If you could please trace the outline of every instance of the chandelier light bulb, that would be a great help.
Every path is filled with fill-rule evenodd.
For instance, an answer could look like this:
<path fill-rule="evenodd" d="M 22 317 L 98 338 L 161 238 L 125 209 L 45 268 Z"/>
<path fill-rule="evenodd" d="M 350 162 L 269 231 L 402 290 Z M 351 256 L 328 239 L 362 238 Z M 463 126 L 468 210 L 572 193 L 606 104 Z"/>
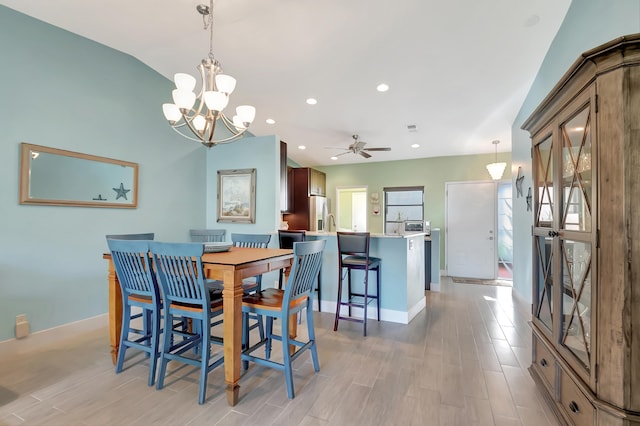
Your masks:
<path fill-rule="evenodd" d="M 242 130 L 246 129 L 246 127 L 238 115 L 234 115 L 233 118 L 233 124 L 238 130 Z"/>
<path fill-rule="evenodd" d="M 191 92 L 194 90 L 196 83 L 196 79 L 192 76 L 188 74 L 184 73 L 176 73 L 174 76 L 174 82 L 177 89 L 186 91 Z"/>
<path fill-rule="evenodd" d="M 251 123 L 254 121 L 255 117 L 256 111 L 255 107 L 248 105 L 244 105 L 236 107 L 236 112 L 238 116 L 243 123 Z"/>
<path fill-rule="evenodd" d="M 174 123 L 178 122 L 181 118 L 181 114 L 179 108 L 174 104 L 169 103 L 165 103 L 164 105 L 163 103 L 163 112 L 165 116 L 166 119 L 170 122 Z"/>
<path fill-rule="evenodd" d="M 215 76 L 215 81 L 217 90 L 226 94 L 229 95 L 234 91 L 236 84 L 236 79 L 228 75 L 223 74 L 219 74 Z"/>
<path fill-rule="evenodd" d="M 206 123 L 206 119 L 201 115 L 197 115 L 193 120 L 193 125 L 196 129 L 197 130 L 201 132 L 205 129 Z"/>
<path fill-rule="evenodd" d="M 175 104 L 179 109 L 183 109 L 190 110 L 193 106 L 195 102 L 196 98 L 195 93 L 185 90 L 175 89 L 172 91 L 173 99 Z"/>
<path fill-rule="evenodd" d="M 208 108 L 213 111 L 219 112 L 223 110 L 227 106 L 229 98 L 224 93 L 217 91 L 206 91 L 203 95 L 205 103 Z"/>

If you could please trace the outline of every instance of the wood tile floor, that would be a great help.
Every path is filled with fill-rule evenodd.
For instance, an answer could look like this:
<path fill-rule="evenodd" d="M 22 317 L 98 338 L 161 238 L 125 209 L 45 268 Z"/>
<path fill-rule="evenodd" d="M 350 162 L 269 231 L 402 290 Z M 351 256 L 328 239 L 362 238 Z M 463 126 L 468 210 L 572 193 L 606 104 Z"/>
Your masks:
<path fill-rule="evenodd" d="M 427 308 L 408 325 L 369 321 L 369 336 L 363 338 L 361 324 L 342 321 L 338 332 L 333 332 L 333 314 L 315 313 L 321 372 L 314 375 L 310 356 L 304 355 L 294 363 L 296 399 L 288 401 L 282 373 L 254 365 L 241 378 L 240 402 L 234 407 L 227 407 L 222 368 L 210 373 L 206 404 L 197 405 L 197 373 L 191 367 L 173 366 L 165 389 L 158 391 L 146 385 L 148 362 L 133 351 L 122 374 L 114 374 L 109 353 L 106 322 L 103 317 L 98 326 L 86 331 L 70 333 L 63 328 L 0 344 L 0 425 L 385 425 L 553 425 L 557 424 L 527 372 L 531 355 L 531 337 L 526 309 L 514 301 L 509 287 L 453 283 L 443 276 L 441 293 L 427 293 Z"/>

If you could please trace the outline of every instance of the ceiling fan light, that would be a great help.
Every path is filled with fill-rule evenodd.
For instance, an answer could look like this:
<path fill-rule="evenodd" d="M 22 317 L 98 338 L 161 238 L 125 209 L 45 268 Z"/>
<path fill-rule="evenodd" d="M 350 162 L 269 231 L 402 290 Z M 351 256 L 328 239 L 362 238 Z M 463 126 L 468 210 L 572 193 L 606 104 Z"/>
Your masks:
<path fill-rule="evenodd" d="M 504 171 L 506 167 L 506 162 L 497 162 L 495 163 L 491 163 L 486 165 L 486 167 L 489 173 L 493 180 L 498 180 L 502 178 Z"/>
<path fill-rule="evenodd" d="M 180 90 L 193 91 L 195 87 L 196 83 L 196 79 L 192 76 L 188 74 L 184 73 L 176 73 L 174 76 L 174 81 L 176 88 Z"/>
<path fill-rule="evenodd" d="M 256 111 L 255 107 L 248 105 L 241 105 L 236 108 L 237 115 L 243 123 L 249 124 L 253 122 L 255 118 Z"/>
<path fill-rule="evenodd" d="M 223 110 L 227 105 L 229 100 L 228 96 L 223 93 L 219 91 L 206 91 L 203 96 L 205 103 L 210 110 L 219 112 Z"/>
<path fill-rule="evenodd" d="M 215 81 L 217 90 L 224 93 L 228 95 L 234 91 L 236 84 L 236 79 L 228 75 L 223 74 L 219 74 L 215 76 Z"/>
<path fill-rule="evenodd" d="M 162 105 L 164 115 L 167 120 L 172 123 L 175 123 L 179 121 L 182 115 L 178 107 L 174 104 L 168 103 L 166 103 Z"/>
<path fill-rule="evenodd" d="M 196 99 L 196 96 L 194 92 L 178 89 L 174 89 L 172 92 L 173 99 L 175 104 L 179 109 L 183 109 L 190 110 L 194 104 Z"/>

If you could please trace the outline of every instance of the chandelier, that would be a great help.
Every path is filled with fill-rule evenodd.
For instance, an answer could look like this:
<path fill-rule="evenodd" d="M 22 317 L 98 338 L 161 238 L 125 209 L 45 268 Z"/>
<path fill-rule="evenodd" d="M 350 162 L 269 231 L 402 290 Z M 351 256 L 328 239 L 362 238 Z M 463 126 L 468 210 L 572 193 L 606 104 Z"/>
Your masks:
<path fill-rule="evenodd" d="M 491 142 L 495 147 L 495 162 L 486 165 L 486 167 L 493 180 L 498 180 L 502 178 L 504 171 L 506 167 L 506 162 L 497 162 L 497 146 L 500 142 L 499 140 L 495 140 Z"/>
<path fill-rule="evenodd" d="M 198 95 L 194 92 L 197 79 L 186 73 L 175 73 L 174 80 L 176 87 L 172 92 L 173 103 L 163 103 L 163 112 L 170 125 L 176 132 L 189 139 L 201 143 L 209 148 L 218 144 L 234 142 L 241 137 L 255 118 L 255 107 L 248 105 L 244 105 L 236 107 L 236 113 L 231 120 L 223 112 L 229 101 L 229 96 L 235 88 L 236 80 L 232 77 L 222 73 L 221 65 L 215 58 L 213 52 L 213 0 L 209 0 L 209 5 L 200 4 L 196 8 L 203 18 L 204 28 L 210 30 L 210 47 L 208 57 L 197 66 L 201 80 L 201 89 Z M 218 121 L 224 125 L 231 135 L 220 139 L 215 139 L 215 131 Z"/>

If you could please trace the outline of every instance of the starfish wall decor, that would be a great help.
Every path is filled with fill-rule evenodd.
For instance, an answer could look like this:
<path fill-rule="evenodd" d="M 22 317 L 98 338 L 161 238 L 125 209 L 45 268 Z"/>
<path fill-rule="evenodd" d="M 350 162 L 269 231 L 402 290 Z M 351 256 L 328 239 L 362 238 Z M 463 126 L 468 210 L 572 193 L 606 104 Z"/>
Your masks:
<path fill-rule="evenodd" d="M 130 189 L 125 189 L 123 183 L 121 183 L 119 188 L 113 188 L 114 191 L 116 191 L 116 200 L 120 199 L 121 197 L 127 200 L 127 193 L 130 192 Z"/>
<path fill-rule="evenodd" d="M 524 195 L 523 194 L 523 190 L 522 186 L 524 178 L 523 171 L 522 173 L 522 169 L 521 165 L 518 169 L 518 173 L 516 179 L 516 188 L 517 198 L 519 198 Z"/>

